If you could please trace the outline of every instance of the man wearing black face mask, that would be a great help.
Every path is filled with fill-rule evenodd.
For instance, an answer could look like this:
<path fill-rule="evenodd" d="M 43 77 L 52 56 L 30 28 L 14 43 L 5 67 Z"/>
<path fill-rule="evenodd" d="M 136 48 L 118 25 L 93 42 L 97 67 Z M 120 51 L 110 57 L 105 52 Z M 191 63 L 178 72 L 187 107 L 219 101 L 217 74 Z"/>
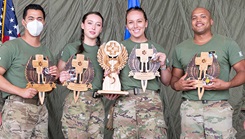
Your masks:
<path fill-rule="evenodd" d="M 34 4 L 29 4 L 24 10 L 22 24 L 25 27 L 24 34 L 21 38 L 14 39 L 3 44 L 3 45 L 0 49 L 0 89 L 3 93 L 2 96 L 6 99 L 3 107 L 2 114 L 2 126 L 0 129 L 0 138 L 48 138 L 48 113 L 47 109 L 45 105 L 39 105 L 39 100 L 37 96 L 37 90 L 33 88 L 26 88 L 27 81 L 25 75 L 25 71 L 26 65 L 30 57 L 41 53 L 44 57 L 48 57 L 50 61 L 55 61 L 51 53 L 46 46 L 42 45 L 40 41 L 40 34 L 42 30 L 45 23 L 45 13 L 43 9 L 40 5 Z M 57 77 L 58 75 L 58 71 L 56 66 L 52 66 L 49 70 L 50 74 Z"/>

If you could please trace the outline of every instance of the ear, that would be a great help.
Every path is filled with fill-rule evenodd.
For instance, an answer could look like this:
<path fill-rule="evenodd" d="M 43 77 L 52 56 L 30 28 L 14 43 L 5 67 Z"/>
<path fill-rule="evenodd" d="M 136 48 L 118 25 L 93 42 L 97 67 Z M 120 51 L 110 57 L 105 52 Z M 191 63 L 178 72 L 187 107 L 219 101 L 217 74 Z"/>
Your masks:
<path fill-rule="evenodd" d="M 43 27 L 46 23 L 45 20 L 44 22 L 43 20 Z"/>
<path fill-rule="evenodd" d="M 81 26 L 82 29 L 84 29 L 84 23 L 82 23 Z"/>
<path fill-rule="evenodd" d="M 24 19 L 22 19 L 22 24 L 25 28 L 26 27 L 26 23 Z"/>
<path fill-rule="evenodd" d="M 211 25 L 213 25 L 213 19 L 211 19 L 210 23 L 211 21 Z"/>
<path fill-rule="evenodd" d="M 129 30 L 126 24 L 125 27 L 128 31 Z"/>
<path fill-rule="evenodd" d="M 148 20 L 146 20 L 146 24 L 145 26 L 147 29 L 148 25 Z"/>

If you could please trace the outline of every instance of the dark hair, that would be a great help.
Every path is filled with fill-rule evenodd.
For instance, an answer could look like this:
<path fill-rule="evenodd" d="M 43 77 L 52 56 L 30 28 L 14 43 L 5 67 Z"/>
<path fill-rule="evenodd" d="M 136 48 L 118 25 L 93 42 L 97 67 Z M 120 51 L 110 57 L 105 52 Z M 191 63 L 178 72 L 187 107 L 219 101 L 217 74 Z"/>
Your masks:
<path fill-rule="evenodd" d="M 23 14 L 23 18 L 24 20 L 27 15 L 27 12 L 29 9 L 40 10 L 42 11 L 44 19 L 45 21 L 45 12 L 41 5 L 37 4 L 29 4 L 29 5 L 25 7 Z"/>
<path fill-rule="evenodd" d="M 142 12 L 144 17 L 146 21 L 148 20 L 145 12 L 141 7 L 135 6 L 136 7 L 132 7 L 127 10 L 126 13 L 125 20 L 126 18 L 125 22 L 127 25 L 127 17 L 129 13 L 129 12 L 133 11 L 137 11 Z M 145 37 L 147 38 L 145 31 L 144 33 Z"/>
<path fill-rule="evenodd" d="M 91 11 L 93 12 L 89 12 L 84 15 L 82 19 L 82 23 L 84 23 L 87 18 L 88 15 L 94 14 L 98 16 L 102 19 L 102 28 L 103 26 L 104 18 L 102 16 L 99 12 L 95 12 Z M 81 43 L 79 47 L 79 49 L 77 53 L 78 54 L 83 52 L 84 50 L 83 41 L 84 43 L 84 29 L 81 30 L 81 35 L 80 39 Z M 99 46 L 101 45 L 100 36 L 97 37 L 96 45 Z"/>
<path fill-rule="evenodd" d="M 126 23 L 127 25 L 127 15 L 128 15 L 130 11 L 137 11 L 142 12 L 146 21 L 148 20 L 145 12 L 141 7 L 136 6 L 134 7 L 129 8 L 126 12 L 126 18 L 125 16 L 126 20 L 125 19 Z"/>

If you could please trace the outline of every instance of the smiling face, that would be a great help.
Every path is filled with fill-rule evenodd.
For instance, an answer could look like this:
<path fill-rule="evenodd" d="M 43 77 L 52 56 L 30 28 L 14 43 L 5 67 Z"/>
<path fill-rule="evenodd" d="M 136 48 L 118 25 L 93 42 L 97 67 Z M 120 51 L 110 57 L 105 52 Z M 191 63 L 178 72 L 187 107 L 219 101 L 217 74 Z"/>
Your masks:
<path fill-rule="evenodd" d="M 195 34 L 200 35 L 207 34 L 205 33 L 210 33 L 211 31 L 211 26 L 213 25 L 213 21 L 210 15 L 210 12 L 204 8 L 195 8 L 197 9 L 193 10 L 191 19 L 192 21 L 192 30 L 193 30 Z"/>
<path fill-rule="evenodd" d="M 90 40 L 94 40 L 99 36 L 102 31 L 102 18 L 99 16 L 95 14 L 91 14 L 87 16 L 85 20 L 82 24 L 81 27 L 84 31 L 84 41 Z"/>
<path fill-rule="evenodd" d="M 148 25 L 148 23 L 144 16 L 143 12 L 141 11 L 135 10 L 130 11 L 127 15 L 126 20 L 126 26 L 129 31 L 131 35 L 131 37 L 130 37 L 132 41 L 138 40 L 136 41 L 138 41 L 147 39 L 146 38 L 145 33 L 144 33 L 146 28 Z"/>

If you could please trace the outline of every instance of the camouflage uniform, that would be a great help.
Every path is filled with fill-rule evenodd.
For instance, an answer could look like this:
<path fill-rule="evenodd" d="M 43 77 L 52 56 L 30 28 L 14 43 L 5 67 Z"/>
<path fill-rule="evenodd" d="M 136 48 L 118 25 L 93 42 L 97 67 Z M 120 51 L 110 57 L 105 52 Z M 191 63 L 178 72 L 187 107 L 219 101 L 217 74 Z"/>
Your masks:
<path fill-rule="evenodd" d="M 192 101 L 185 101 L 182 103 L 180 113 L 181 111 L 182 125 L 182 131 L 181 138 L 234 138 L 236 132 L 234 128 L 232 128 L 232 117 L 233 109 L 227 101 L 229 99 L 230 95 L 229 89 L 221 90 L 205 90 L 200 102 L 199 100 L 198 93 L 198 89 L 191 90 L 186 90 L 182 91 L 182 97 Z M 219 64 L 219 68 L 213 69 L 212 72 L 206 73 L 213 77 L 219 70 L 218 79 L 222 80 L 226 82 L 230 81 L 230 76 L 231 66 L 235 64 L 244 59 L 244 57 L 241 50 L 236 42 L 230 38 L 217 34 L 213 34 L 212 39 L 207 43 L 201 45 L 194 43 L 193 38 L 188 39 L 176 46 L 172 56 L 173 64 L 173 68 L 181 69 L 191 75 L 193 74 L 188 72 L 187 67 L 196 53 L 199 56 L 201 52 L 207 52 L 214 55 L 217 60 Z M 194 71 L 193 73 L 194 77 L 195 75 Z"/>
<path fill-rule="evenodd" d="M 203 103 L 203 101 L 192 101 L 186 100 L 188 101 L 184 101 L 181 105 L 180 112 L 182 120 L 181 121 L 181 126 L 182 124 L 181 131 L 182 129 L 181 139 L 203 139 L 207 138 L 224 139 L 235 139 L 236 130 L 232 127 L 232 119 L 233 109 L 230 104 L 226 101 L 207 101 L 207 103 Z"/>
<path fill-rule="evenodd" d="M 93 92 L 88 91 L 86 92 L 80 92 L 80 95 L 76 103 L 75 103 L 73 95 L 73 90 L 66 98 L 63 111 L 62 122 L 62 131 L 66 139 L 88 139 L 86 138 L 93 139 L 103 139 L 104 119 L 104 111 L 103 104 L 100 98 L 93 98 L 92 95 Z"/>
<path fill-rule="evenodd" d="M 1 128 L 0 133 L 0 139 L 13 139 L 36 138 L 47 139 L 48 137 L 48 129 L 47 131 L 48 125 L 48 114 L 47 109 L 45 105 L 37 105 L 25 103 L 15 100 L 16 99 L 23 99 L 19 97 L 12 95 L 12 96 L 6 99 L 3 108 L 2 113 L 2 117 L 3 119 Z"/>
<path fill-rule="evenodd" d="M 119 98 L 115 105 L 114 117 L 113 128 L 114 126 L 114 131 L 113 138 L 116 139 L 134 139 L 138 138 L 145 139 L 167 139 L 167 134 L 163 133 L 164 127 L 166 130 L 166 125 L 164 120 L 162 103 L 160 99 L 159 93 L 157 93 L 154 91 L 148 90 L 147 89 L 145 93 L 140 89 L 139 88 L 140 91 L 135 96 L 133 90 L 129 90 L 129 94 L 128 96 L 124 96 Z"/>
<path fill-rule="evenodd" d="M 99 47 L 95 46 L 90 46 L 84 43 L 83 43 L 84 50 L 81 54 L 85 55 L 85 57 L 90 59 L 92 63 L 94 70 L 95 75 L 92 84 L 92 90 L 83 93 L 81 92 L 79 97 L 76 103 L 75 103 L 73 95 L 73 91 L 67 95 L 64 106 L 63 110 L 62 121 L 62 131 L 65 138 L 73 139 L 76 138 L 90 138 L 103 139 L 104 119 L 104 106 L 102 102 L 101 98 L 92 98 L 93 91 L 100 90 L 102 87 L 103 71 L 97 60 L 97 52 Z M 62 61 L 67 62 L 70 57 L 76 54 L 79 49 L 81 42 L 76 40 L 75 42 L 67 44 L 62 52 L 61 59 Z"/>
<path fill-rule="evenodd" d="M 39 100 L 37 95 L 31 99 L 24 98 L 10 94 L 2 91 L 2 98 L 6 99 L 3 106 L 2 115 L 2 125 L 0 133 L 1 138 L 9 138 L 13 139 L 20 138 L 48 138 L 48 113 L 47 109 L 45 105 L 38 105 Z M 50 61 L 55 61 L 53 56 L 50 50 L 46 46 L 41 44 L 39 47 L 34 47 L 25 42 L 22 38 L 18 38 L 13 40 L 5 42 L 0 48 L 0 57 L 1 55 L 0 66 L 7 70 L 3 75 L 6 80 L 13 85 L 20 88 L 26 88 L 28 81 L 25 74 L 26 64 L 31 56 L 35 56 L 37 54 L 41 54 L 45 56 L 43 57 L 48 57 Z M 15 134 L 19 136 L 15 136 Z"/>
<path fill-rule="evenodd" d="M 129 64 L 126 64 L 124 68 L 120 72 L 120 78 L 122 90 L 129 92 L 129 96 L 123 96 L 119 98 L 116 102 L 114 109 L 113 125 L 114 131 L 113 135 L 114 139 L 127 139 L 131 138 L 136 139 L 140 138 L 142 139 L 151 138 L 159 139 L 157 138 L 166 139 L 168 135 L 163 131 L 166 130 L 166 125 L 164 120 L 163 109 L 163 104 L 158 93 L 153 90 L 160 90 L 161 84 L 158 77 L 151 80 L 148 80 L 147 85 L 146 92 L 143 92 L 141 88 L 142 88 L 141 81 L 132 77 L 133 76 L 128 76 L 130 71 Z M 121 42 L 126 48 L 128 53 L 131 53 L 135 45 L 138 49 L 141 43 L 132 42 L 134 41 L 128 39 Z M 148 46 L 154 46 L 158 52 L 166 53 L 162 46 L 150 40 L 144 43 L 148 43 Z M 167 60 L 166 60 L 167 67 L 169 64 Z"/>

